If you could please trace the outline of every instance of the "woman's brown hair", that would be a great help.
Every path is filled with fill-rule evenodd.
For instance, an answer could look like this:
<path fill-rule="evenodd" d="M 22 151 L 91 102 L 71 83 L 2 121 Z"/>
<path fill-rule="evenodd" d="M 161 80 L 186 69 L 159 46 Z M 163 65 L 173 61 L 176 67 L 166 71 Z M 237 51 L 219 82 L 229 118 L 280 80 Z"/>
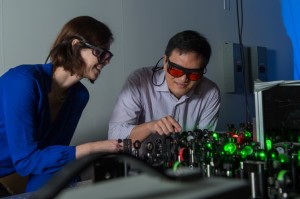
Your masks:
<path fill-rule="evenodd" d="M 87 48 L 84 42 L 101 47 L 106 49 L 113 40 L 113 36 L 111 31 L 108 26 L 101 22 L 89 16 L 80 16 L 75 18 L 74 18 L 65 24 L 54 42 L 50 51 L 49 57 L 55 69 L 57 67 L 61 66 L 67 71 L 71 72 L 72 76 L 76 73 L 81 76 L 83 72 L 83 67 L 84 62 L 80 54 L 80 50 L 83 48 Z M 72 42 L 75 38 L 80 41 L 76 45 L 72 46 Z"/>

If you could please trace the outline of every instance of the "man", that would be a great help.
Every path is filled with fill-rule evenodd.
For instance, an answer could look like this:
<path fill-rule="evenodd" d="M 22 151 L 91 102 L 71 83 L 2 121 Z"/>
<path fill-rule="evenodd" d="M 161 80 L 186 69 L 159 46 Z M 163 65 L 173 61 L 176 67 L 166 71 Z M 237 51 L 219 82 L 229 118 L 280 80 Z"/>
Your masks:
<path fill-rule="evenodd" d="M 137 70 L 129 76 L 119 96 L 115 107 L 110 118 L 108 135 L 109 139 L 124 139 L 129 138 L 133 142 L 137 141 L 144 142 L 151 135 L 168 135 L 172 133 L 187 131 L 192 131 L 196 129 L 203 129 L 214 130 L 217 123 L 220 104 L 220 94 L 217 85 L 203 75 L 206 71 L 206 67 L 209 61 L 211 54 L 211 48 L 209 43 L 202 35 L 195 31 L 187 30 L 178 33 L 172 37 L 169 41 L 163 57 L 163 67 L 143 68 Z"/>

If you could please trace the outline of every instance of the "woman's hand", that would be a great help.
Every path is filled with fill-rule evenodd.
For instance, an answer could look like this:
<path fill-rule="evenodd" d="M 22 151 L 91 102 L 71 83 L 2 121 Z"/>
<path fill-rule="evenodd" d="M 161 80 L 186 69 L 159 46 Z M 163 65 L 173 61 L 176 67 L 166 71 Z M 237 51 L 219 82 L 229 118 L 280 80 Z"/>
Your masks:
<path fill-rule="evenodd" d="M 120 143 L 116 140 L 102 140 L 104 141 L 99 141 L 91 142 L 83 144 L 76 146 L 76 159 L 93 153 L 104 152 L 116 153 L 117 152 L 122 151 L 123 147 L 122 143 Z"/>
<path fill-rule="evenodd" d="M 112 153 L 121 151 L 123 148 L 122 143 L 120 143 L 116 140 L 107 140 L 103 141 L 99 141 L 94 144 L 98 145 L 95 150 L 97 151 L 95 152 L 112 152 Z"/>

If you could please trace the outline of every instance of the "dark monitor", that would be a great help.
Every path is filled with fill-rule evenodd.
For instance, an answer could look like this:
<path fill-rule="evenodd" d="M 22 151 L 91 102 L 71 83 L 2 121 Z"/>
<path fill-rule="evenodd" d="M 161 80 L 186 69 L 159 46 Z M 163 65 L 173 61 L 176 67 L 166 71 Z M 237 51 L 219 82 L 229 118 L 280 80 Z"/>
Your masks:
<path fill-rule="evenodd" d="M 272 82 L 255 82 L 255 97 L 256 119 L 255 137 L 256 141 L 260 142 L 262 148 L 264 148 L 266 138 L 271 138 L 275 142 L 298 142 L 300 134 L 300 81 L 274 81 Z"/>

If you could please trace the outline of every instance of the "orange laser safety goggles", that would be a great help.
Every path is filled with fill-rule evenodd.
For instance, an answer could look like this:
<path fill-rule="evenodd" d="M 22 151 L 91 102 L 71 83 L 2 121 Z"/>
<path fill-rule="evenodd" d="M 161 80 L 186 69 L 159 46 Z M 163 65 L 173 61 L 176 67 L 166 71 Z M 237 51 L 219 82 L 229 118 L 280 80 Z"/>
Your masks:
<path fill-rule="evenodd" d="M 184 75 L 186 75 L 189 80 L 192 81 L 196 81 L 202 78 L 203 74 L 207 73 L 206 72 L 206 68 L 200 69 L 188 69 L 181 66 L 170 61 L 168 57 L 167 59 L 167 72 L 171 75 L 176 78 L 180 77 Z"/>

